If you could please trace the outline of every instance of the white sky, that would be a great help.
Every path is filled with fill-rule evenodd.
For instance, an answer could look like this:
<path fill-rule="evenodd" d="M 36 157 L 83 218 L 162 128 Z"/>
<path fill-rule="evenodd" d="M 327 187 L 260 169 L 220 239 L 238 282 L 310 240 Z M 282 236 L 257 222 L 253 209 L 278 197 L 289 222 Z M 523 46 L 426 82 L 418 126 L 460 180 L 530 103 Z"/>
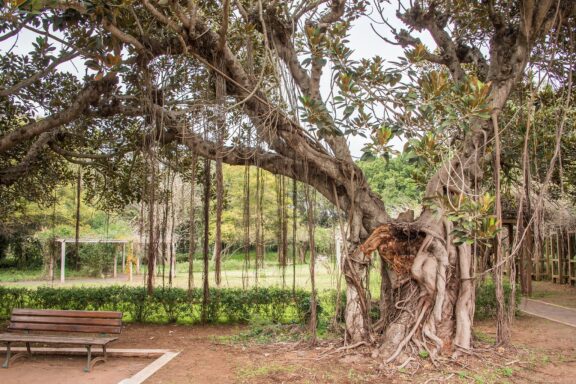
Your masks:
<path fill-rule="evenodd" d="M 391 41 L 395 40 L 388 26 L 374 24 L 368 17 L 364 17 L 356 21 L 356 24 L 352 27 L 349 39 L 350 41 L 350 46 L 354 51 L 352 58 L 357 59 L 379 56 L 388 61 L 397 61 L 398 57 L 404 56 L 404 50 L 399 46 L 389 44 L 376 35 L 371 26 L 371 22 L 379 34 Z M 396 7 L 392 4 L 385 8 L 384 16 L 390 25 L 399 30 L 404 27 L 403 23 L 396 17 Z M 361 137 L 357 136 L 349 138 L 349 144 L 351 152 L 354 157 L 360 157 L 362 154 L 361 150 L 367 140 Z M 432 52 L 436 46 L 432 38 L 427 34 L 413 33 L 414 36 L 420 38 L 425 46 Z M 401 150 L 404 143 L 401 139 L 395 137 L 390 144 L 397 150 Z M 324 83 L 324 88 L 329 90 L 329 79 L 326 75 L 323 79 Z M 380 15 L 373 15 L 372 18 L 377 21 L 380 21 Z"/>
<path fill-rule="evenodd" d="M 378 55 L 386 61 L 395 61 L 399 57 L 404 55 L 402 47 L 387 44 L 375 34 L 370 25 L 372 21 L 365 16 L 355 21 L 349 36 L 350 48 L 354 51 L 352 58 L 358 60 L 362 58 L 369 58 Z M 0 51 L 5 52 L 11 49 L 16 53 L 23 54 L 32 50 L 32 43 L 37 35 L 28 31 L 23 31 L 16 37 L 0 42 Z M 61 64 L 59 70 L 70 72 L 80 78 L 84 76 L 86 69 L 81 58 L 77 58 L 72 61 Z M 349 139 L 350 148 L 354 158 L 362 155 L 361 149 L 367 140 L 357 136 Z M 396 8 L 393 4 L 385 9 L 385 17 L 392 26 L 398 29 L 402 28 L 402 23 L 395 16 Z M 327 95 L 330 91 L 330 74 L 326 72 L 321 80 L 322 94 Z M 435 44 L 428 34 L 416 34 L 430 50 L 435 50 Z M 387 26 L 374 25 L 378 32 L 390 40 L 395 41 Z M 399 151 L 404 143 L 396 137 L 391 144 Z M 58 50 L 63 46 L 57 42 L 51 41 Z M 379 16 L 372 16 L 376 20 L 380 20 Z"/>

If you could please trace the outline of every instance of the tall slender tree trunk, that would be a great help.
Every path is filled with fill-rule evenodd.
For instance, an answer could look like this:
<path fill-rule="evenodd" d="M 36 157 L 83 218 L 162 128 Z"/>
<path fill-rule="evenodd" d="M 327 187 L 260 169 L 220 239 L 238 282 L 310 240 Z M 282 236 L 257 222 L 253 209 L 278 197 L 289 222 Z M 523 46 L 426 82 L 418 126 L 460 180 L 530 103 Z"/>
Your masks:
<path fill-rule="evenodd" d="M 292 281 L 292 292 L 295 297 L 296 283 L 296 250 L 297 244 L 296 240 L 297 222 L 297 183 L 295 179 L 293 179 L 292 190 L 292 202 L 293 206 L 292 209 L 292 274 L 293 272 Z"/>
<path fill-rule="evenodd" d="M 311 287 L 310 320 L 309 326 L 312 338 L 311 341 L 312 345 L 316 345 L 317 329 L 317 303 L 315 271 L 316 252 L 315 249 L 315 206 L 316 202 L 315 197 L 315 192 L 311 192 L 309 186 L 305 186 L 305 191 L 307 207 L 307 218 L 308 234 L 310 246 L 310 262 L 309 267 Z"/>
<path fill-rule="evenodd" d="M 74 253 L 75 269 L 79 271 L 80 263 L 79 250 L 80 228 L 80 223 L 81 201 L 81 183 L 82 177 L 81 172 L 81 168 L 82 167 L 78 166 L 77 174 L 76 187 L 76 201 L 75 224 L 75 242 Z"/>
<path fill-rule="evenodd" d="M 171 180 L 170 201 L 170 220 L 169 243 L 169 286 L 172 287 L 175 274 L 176 261 L 175 259 L 174 244 L 175 224 L 176 220 L 175 215 L 176 215 L 174 201 L 174 184 L 176 177 L 175 172 Z"/>
<path fill-rule="evenodd" d="M 264 181 L 262 169 L 258 168 L 256 170 L 256 223 L 255 240 L 256 252 L 254 269 L 255 267 L 255 285 L 258 286 L 259 269 L 263 267 L 265 254 L 264 245 L 264 240 L 263 213 L 262 215 L 263 207 L 263 195 Z"/>
<path fill-rule="evenodd" d="M 149 228 L 148 233 L 148 247 L 147 274 L 148 272 L 147 281 L 147 294 L 152 296 L 154 288 L 156 253 L 155 240 L 156 242 L 155 229 L 155 214 L 156 198 L 155 194 L 156 190 L 156 173 L 155 156 L 153 150 L 151 150 L 149 158 L 150 168 L 149 167 L 150 176 L 150 180 L 148 184 L 148 224 Z"/>
<path fill-rule="evenodd" d="M 524 240 L 522 240 L 520 258 L 520 277 L 522 294 L 529 296 L 532 294 L 532 272 L 533 264 L 532 259 L 536 260 L 536 252 L 533 252 L 533 247 L 536 245 L 534 240 L 534 224 L 529 220 L 532 213 L 531 182 L 531 175 L 529 157 L 529 141 L 532 125 L 532 117 L 534 92 L 532 90 L 529 102 L 529 111 L 527 116 L 525 137 L 524 137 L 522 166 L 523 168 L 523 201 L 524 205 L 522 211 L 522 215 L 519 219 L 518 236 L 526 232 Z"/>
<path fill-rule="evenodd" d="M 244 189 L 243 194 L 244 198 L 243 203 L 243 225 L 244 233 L 243 244 L 244 260 L 242 274 L 242 283 L 243 289 L 247 289 L 249 282 L 250 256 L 250 226 L 251 222 L 250 217 L 250 167 L 245 164 L 244 171 Z"/>
<path fill-rule="evenodd" d="M 206 322 L 208 319 L 208 307 L 210 298 L 209 285 L 209 229 L 210 224 L 209 219 L 210 196 L 211 184 L 211 173 L 210 160 L 206 159 L 204 161 L 204 198 L 203 217 L 204 225 L 203 248 L 203 295 L 201 316 L 202 322 Z"/>
<path fill-rule="evenodd" d="M 169 223 L 170 209 L 169 201 L 170 201 L 169 183 L 170 177 L 171 179 L 170 169 L 168 169 L 168 172 L 165 176 L 164 190 L 164 194 L 162 204 L 162 220 L 160 224 L 161 254 L 160 252 L 162 267 L 162 286 L 165 287 L 165 274 L 166 264 L 168 253 L 168 227 Z"/>
<path fill-rule="evenodd" d="M 216 193 L 216 212 L 215 235 L 214 253 L 215 271 L 215 281 L 217 286 L 220 286 L 221 282 L 222 232 L 221 234 L 222 215 L 224 199 L 224 186 L 222 164 L 222 148 L 224 143 L 226 127 L 226 113 L 225 109 L 226 81 L 223 76 L 216 74 L 215 85 L 215 89 L 216 101 L 218 110 L 217 115 L 216 132 L 218 151 L 216 158 L 215 165 Z M 225 66 L 220 61 L 220 69 Z"/>
<path fill-rule="evenodd" d="M 285 196 L 286 192 L 285 187 L 285 178 L 281 175 L 276 175 L 277 213 L 278 220 L 277 227 L 277 247 L 278 263 L 281 269 L 282 275 L 282 286 L 285 287 L 286 285 L 287 250 L 287 222 Z"/>
<path fill-rule="evenodd" d="M 143 260 L 145 256 L 145 249 L 146 251 L 145 242 L 145 213 L 144 209 L 145 203 L 144 197 L 140 203 L 139 229 L 139 243 L 138 252 L 136 258 L 136 274 L 140 274 L 140 268 L 141 260 Z M 144 191 L 148 190 L 147 182 L 146 181 L 147 177 L 144 177 L 144 185 L 143 187 Z"/>
<path fill-rule="evenodd" d="M 196 234 L 195 211 L 195 197 L 196 175 L 197 157 L 193 153 L 191 170 L 190 193 L 189 222 L 189 236 L 188 259 L 188 290 L 190 293 L 193 287 L 194 289 L 194 259 L 196 248 Z"/>
<path fill-rule="evenodd" d="M 500 183 L 500 138 L 497 114 L 493 112 L 492 119 L 494 130 L 494 167 L 495 211 L 497 231 L 495 240 L 494 257 L 494 275 L 497 314 L 496 312 L 497 322 L 497 343 L 505 345 L 509 343 L 510 339 L 510 326 L 505 304 L 503 281 L 504 264 L 502 244 L 502 213 Z"/>

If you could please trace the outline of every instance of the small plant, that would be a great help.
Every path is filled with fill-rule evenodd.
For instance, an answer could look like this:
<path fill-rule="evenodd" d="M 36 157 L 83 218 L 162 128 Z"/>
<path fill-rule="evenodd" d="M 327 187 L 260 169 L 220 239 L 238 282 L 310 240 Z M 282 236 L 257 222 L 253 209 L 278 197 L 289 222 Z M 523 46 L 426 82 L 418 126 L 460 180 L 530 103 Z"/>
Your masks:
<path fill-rule="evenodd" d="M 475 375 L 473 378 L 475 384 L 484 384 L 486 382 L 484 377 L 483 377 L 479 375 Z"/>
<path fill-rule="evenodd" d="M 420 358 L 425 359 L 426 359 L 430 356 L 428 351 L 424 350 L 420 350 L 418 354 Z"/>
<path fill-rule="evenodd" d="M 495 342 L 495 338 L 494 337 L 483 332 L 478 330 L 474 330 L 473 333 L 475 339 L 484 343 L 489 343 L 491 344 Z"/>
<path fill-rule="evenodd" d="M 470 377 L 468 372 L 466 371 L 459 371 L 458 373 L 457 371 L 458 378 L 462 380 L 469 379 Z"/>
<path fill-rule="evenodd" d="M 498 370 L 498 373 L 506 377 L 511 377 L 513 374 L 513 369 L 510 367 L 503 367 Z"/>
<path fill-rule="evenodd" d="M 244 368 L 238 371 L 238 377 L 244 382 L 250 382 L 254 379 L 259 378 L 263 378 L 270 375 L 276 375 L 284 373 L 291 373 L 295 371 L 297 367 L 290 365 L 285 365 L 272 364 L 268 365 L 263 365 L 258 367 L 254 367 Z"/>

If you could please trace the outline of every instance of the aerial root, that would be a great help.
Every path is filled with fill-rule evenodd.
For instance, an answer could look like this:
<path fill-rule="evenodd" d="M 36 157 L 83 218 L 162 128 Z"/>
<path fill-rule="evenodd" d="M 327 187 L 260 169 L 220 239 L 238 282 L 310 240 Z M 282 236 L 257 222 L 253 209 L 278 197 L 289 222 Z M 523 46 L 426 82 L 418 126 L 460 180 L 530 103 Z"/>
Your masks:
<path fill-rule="evenodd" d="M 402 351 L 405 346 L 409 342 L 419 326 L 422 320 L 430 305 L 428 301 L 425 301 L 423 305 L 419 315 L 414 325 L 406 337 L 400 342 L 395 351 L 385 362 L 389 363 L 395 360 Z"/>

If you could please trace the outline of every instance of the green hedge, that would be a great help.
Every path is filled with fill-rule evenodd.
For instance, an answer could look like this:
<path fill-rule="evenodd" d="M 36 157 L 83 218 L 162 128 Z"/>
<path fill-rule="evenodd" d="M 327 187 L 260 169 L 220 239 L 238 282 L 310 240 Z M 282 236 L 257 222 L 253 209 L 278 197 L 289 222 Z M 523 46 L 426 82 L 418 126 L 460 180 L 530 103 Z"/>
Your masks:
<path fill-rule="evenodd" d="M 5 287 L 0 287 L 0 319 L 8 319 L 12 308 L 24 307 L 29 308 L 83 310 L 108 310 L 124 312 L 124 321 L 163 323 L 173 322 L 190 323 L 200 322 L 202 306 L 202 289 L 194 289 L 190 291 L 178 288 L 157 288 L 151 296 L 147 295 L 144 288 L 120 286 L 60 288 L 40 287 L 36 289 Z M 238 323 L 247 322 L 254 318 L 265 318 L 276 323 L 304 323 L 309 319 L 310 293 L 302 290 L 296 291 L 295 295 L 289 290 L 274 288 L 261 288 L 248 290 L 224 288 L 210 290 L 210 300 L 206 309 L 207 321 L 213 323 Z"/>
<path fill-rule="evenodd" d="M 202 306 L 202 289 L 194 289 L 190 291 L 178 288 L 157 288 L 152 296 L 148 296 L 144 288 L 120 286 L 60 288 L 40 287 L 36 289 L 0 286 L 0 319 L 8 319 L 12 308 L 20 307 L 50 309 L 95 310 L 110 310 L 124 312 L 124 321 L 162 323 L 176 322 L 185 323 L 200 323 Z M 224 288 L 210 290 L 210 300 L 206 310 L 207 321 L 213 323 L 244 323 L 254 319 L 265 319 L 274 323 L 305 323 L 309 320 L 310 310 L 310 292 L 299 290 L 293 295 L 291 290 L 276 288 L 241 289 Z M 495 288 L 492 282 L 489 278 L 476 289 L 476 319 L 485 319 L 494 317 L 496 312 Z M 328 323 L 334 315 L 335 291 L 330 290 L 319 293 L 317 308 L 319 320 Z M 345 293 L 342 292 L 339 321 L 343 321 L 343 310 L 346 302 Z M 506 300 L 511 288 L 506 281 L 504 287 Z M 517 306 L 520 301 L 520 290 L 517 288 Z M 373 317 L 378 318 L 377 307 L 375 305 Z"/>
<path fill-rule="evenodd" d="M 491 319 L 496 317 L 497 305 L 494 282 L 489 278 L 476 287 L 476 296 L 475 319 L 480 320 Z M 512 288 L 510 284 L 507 280 L 503 280 L 503 287 L 506 307 L 508 306 L 510 294 Z M 515 295 L 516 311 L 517 313 L 521 300 L 521 291 L 519 286 L 517 285 Z"/>

